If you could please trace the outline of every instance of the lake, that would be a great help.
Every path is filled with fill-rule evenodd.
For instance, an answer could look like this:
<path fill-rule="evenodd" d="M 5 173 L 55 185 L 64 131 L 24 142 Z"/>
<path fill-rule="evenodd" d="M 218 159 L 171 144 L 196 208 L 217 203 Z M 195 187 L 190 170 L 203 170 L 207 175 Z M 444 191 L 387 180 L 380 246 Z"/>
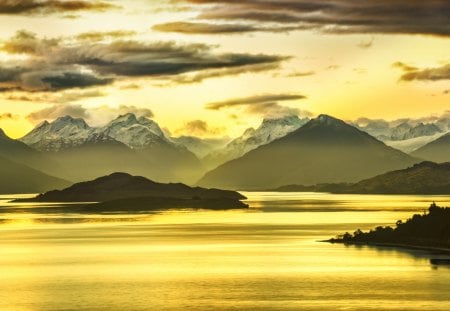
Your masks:
<path fill-rule="evenodd" d="M 147 214 L 80 215 L 74 214 L 57 215 L 51 212 L 52 204 L 8 204 L 9 199 L 20 196 L 0 196 L 0 310 L 297 310 L 450 310 L 450 267 L 430 265 L 430 258 L 445 258 L 445 255 L 431 254 L 425 251 L 361 246 L 348 246 L 317 242 L 347 231 L 352 232 L 359 228 L 365 230 L 380 225 L 393 225 L 399 219 L 405 220 L 417 212 L 422 213 L 433 201 L 443 206 L 450 206 L 450 196 L 337 195 L 314 193 L 297 193 L 243 192 L 248 198 L 249 209 L 228 211 L 175 211 Z M 49 206 L 46 212 L 33 210 L 43 206 Z"/>

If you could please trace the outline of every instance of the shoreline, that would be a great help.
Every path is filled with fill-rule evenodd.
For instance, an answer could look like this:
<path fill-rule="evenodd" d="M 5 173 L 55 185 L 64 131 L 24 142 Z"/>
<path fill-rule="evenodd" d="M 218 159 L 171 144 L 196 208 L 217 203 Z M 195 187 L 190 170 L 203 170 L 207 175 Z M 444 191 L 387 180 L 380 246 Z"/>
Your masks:
<path fill-rule="evenodd" d="M 325 242 L 333 244 L 356 245 L 370 246 L 377 247 L 382 247 L 399 248 L 413 250 L 421 250 L 431 252 L 437 252 L 450 255 L 450 248 L 431 247 L 427 246 L 416 245 L 408 244 L 390 243 L 384 242 L 358 242 L 354 241 L 354 242 L 345 241 L 334 239 L 330 239 L 328 240 L 323 240 L 318 242 Z"/>

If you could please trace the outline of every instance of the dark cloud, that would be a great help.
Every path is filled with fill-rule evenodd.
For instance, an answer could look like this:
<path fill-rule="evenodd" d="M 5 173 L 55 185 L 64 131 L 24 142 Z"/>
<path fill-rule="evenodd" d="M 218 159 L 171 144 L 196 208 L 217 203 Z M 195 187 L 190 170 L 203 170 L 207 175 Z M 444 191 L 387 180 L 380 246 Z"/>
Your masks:
<path fill-rule="evenodd" d="M 428 81 L 450 80 L 450 63 L 440 67 L 432 68 L 421 69 L 410 67 L 402 68 L 405 72 L 400 78 L 401 81 L 414 81 L 412 80 Z"/>
<path fill-rule="evenodd" d="M 97 90 L 91 90 L 89 91 L 75 91 L 56 93 L 44 93 L 46 94 L 38 93 L 31 93 L 21 92 L 11 93 L 7 95 L 3 96 L 4 99 L 14 101 L 27 101 L 32 102 L 55 103 L 60 103 L 62 104 L 75 102 L 84 99 L 88 98 L 101 97 L 106 96 L 106 94 Z"/>
<path fill-rule="evenodd" d="M 216 127 L 211 127 L 206 121 L 200 120 L 193 120 L 183 124 L 185 125 L 181 128 L 176 130 L 175 134 L 179 135 L 181 134 L 185 135 L 198 136 L 208 136 L 212 135 L 212 136 L 223 133 L 225 129 Z"/>
<path fill-rule="evenodd" d="M 116 8 L 118 7 L 106 1 L 67 0 L 4 0 L 0 2 L 0 14 L 7 15 L 21 15 L 25 14 L 30 15 L 36 14 L 40 15 L 56 13 L 66 13 L 86 11 L 94 11 L 101 12 Z"/>
<path fill-rule="evenodd" d="M 290 58 L 276 55 L 234 53 L 214 53 L 213 47 L 203 44 L 177 44 L 173 42 L 144 42 L 129 40 L 116 40 L 109 43 L 95 42 L 75 42 L 63 38 L 55 39 L 40 39 L 34 34 L 21 31 L 12 38 L 3 42 L 0 49 L 10 54 L 25 54 L 29 57 L 23 61 L 17 60 L 8 64 L 0 64 L 0 90 L 47 91 L 58 91 L 73 88 L 81 88 L 111 84 L 116 80 L 128 77 L 150 77 L 169 80 L 177 83 L 198 82 L 209 78 L 240 74 L 247 72 L 257 72 L 278 68 L 281 62 Z"/>
<path fill-rule="evenodd" d="M 325 33 L 372 33 L 395 34 L 421 34 L 441 36 L 450 36 L 450 2 L 446 0 L 430 0 L 426 1 L 406 0 L 367 0 L 363 1 L 347 0 L 242 0 L 238 1 L 232 0 L 177 0 L 174 1 L 199 5 L 204 9 L 197 19 L 208 20 L 243 21 L 259 25 L 264 23 L 272 26 L 282 24 L 295 28 L 302 29 L 308 28 L 318 30 Z"/>

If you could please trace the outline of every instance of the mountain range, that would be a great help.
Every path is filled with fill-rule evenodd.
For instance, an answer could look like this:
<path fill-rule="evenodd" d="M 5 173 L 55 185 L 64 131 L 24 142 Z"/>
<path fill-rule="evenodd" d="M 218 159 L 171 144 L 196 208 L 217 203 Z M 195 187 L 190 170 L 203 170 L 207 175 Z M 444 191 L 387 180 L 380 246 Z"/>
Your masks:
<path fill-rule="evenodd" d="M 22 171 L 29 169 L 35 170 L 30 175 L 42 174 L 42 183 L 39 187 L 23 187 L 29 181 L 13 179 L 29 192 L 48 190 L 47 184 L 58 185 L 87 180 L 119 171 L 142 176 L 161 182 L 184 182 L 190 184 L 197 182 L 202 186 L 238 189 L 268 189 L 288 184 L 351 183 L 392 170 L 404 168 L 423 159 L 438 162 L 450 161 L 450 135 L 437 132 L 436 127 L 417 124 L 411 128 L 401 123 L 397 128 L 398 137 L 408 139 L 395 141 L 403 144 L 413 140 L 436 138 L 433 142 L 426 144 L 409 155 L 397 150 L 378 140 L 361 129 L 324 114 L 311 120 L 290 116 L 273 119 L 264 119 L 259 128 L 246 130 L 244 134 L 225 145 L 226 141 L 219 139 L 205 139 L 189 136 L 169 137 L 155 121 L 129 113 L 118 117 L 102 127 L 91 127 L 82 118 L 61 117 L 51 122 L 45 121 L 19 140 L 11 139 L 0 129 L 0 156 L 4 163 L 14 162 L 15 167 L 21 166 Z M 420 133 L 419 137 L 407 138 L 415 133 Z"/>
<path fill-rule="evenodd" d="M 303 126 L 287 135 L 268 144 L 261 146 L 239 158 L 228 162 L 209 172 L 199 181 L 199 185 L 225 188 L 230 189 L 264 189 L 289 184 L 303 184 L 310 185 L 320 183 L 353 182 L 395 169 L 404 168 L 419 161 L 419 160 L 388 146 L 366 133 L 342 121 L 327 115 L 321 115 Z"/>

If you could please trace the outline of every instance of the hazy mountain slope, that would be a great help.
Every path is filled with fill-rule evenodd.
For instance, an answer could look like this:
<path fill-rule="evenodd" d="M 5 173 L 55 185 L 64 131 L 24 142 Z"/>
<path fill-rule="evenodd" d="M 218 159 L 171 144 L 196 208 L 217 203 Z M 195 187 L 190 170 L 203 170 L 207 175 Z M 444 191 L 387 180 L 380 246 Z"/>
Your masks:
<path fill-rule="evenodd" d="M 448 133 L 431 142 L 411 153 L 413 156 L 436 162 L 450 162 L 450 133 Z"/>
<path fill-rule="evenodd" d="M 340 120 L 324 115 L 315 118 L 302 127 L 284 137 L 251 151 L 242 157 L 227 163 L 208 173 L 199 181 L 199 185 L 236 189 L 265 189 L 290 184 L 299 184 L 310 185 L 320 183 L 353 182 L 395 169 L 404 168 L 418 161 L 410 156 L 385 145 L 368 134 L 357 129 Z"/>
<path fill-rule="evenodd" d="M 54 176 L 62 176 L 62 169 L 57 163 L 49 157 L 40 152 L 39 152 L 22 142 L 18 140 L 13 139 L 7 136 L 1 128 L 0 130 L 0 156 L 13 161 L 17 163 L 20 163 L 38 170 Z"/>
<path fill-rule="evenodd" d="M 264 119 L 261 125 L 256 129 L 250 128 L 245 131 L 242 136 L 235 139 L 229 143 L 223 148 L 212 152 L 204 158 L 204 162 L 207 167 L 212 168 L 226 162 L 240 157 L 250 151 L 255 149 L 260 146 L 265 145 L 294 131 L 309 121 L 306 119 L 300 119 L 296 116 L 286 116 L 281 118 Z"/>
<path fill-rule="evenodd" d="M 127 114 L 118 117 L 103 128 L 91 128 L 83 119 L 75 119 L 69 116 L 59 118 L 50 123 L 44 122 L 21 139 L 29 145 L 42 151 L 60 164 L 63 173 L 59 176 L 75 181 L 81 181 L 91 179 L 98 176 L 120 171 L 142 175 L 160 181 L 173 181 L 194 182 L 202 175 L 204 171 L 198 158 L 184 147 L 168 139 L 155 121 L 144 118 L 138 118 L 133 114 Z"/>
<path fill-rule="evenodd" d="M 423 136 L 402 140 L 393 141 L 389 140 L 384 141 L 385 144 L 394 148 L 402 151 L 406 153 L 410 153 L 431 142 L 442 136 L 442 133 L 438 133 L 430 136 Z"/>
<path fill-rule="evenodd" d="M 17 163 L 0 156 L 0 193 L 4 194 L 23 193 L 33 193 L 45 191 L 52 189 L 65 187 L 69 185 L 67 181 L 51 176 L 22 164 Z"/>
<path fill-rule="evenodd" d="M 450 194 L 450 163 L 437 164 L 432 162 L 422 162 L 406 169 L 393 171 L 368 179 L 358 182 L 350 187 L 350 192 L 354 193 L 407 194 Z"/>

